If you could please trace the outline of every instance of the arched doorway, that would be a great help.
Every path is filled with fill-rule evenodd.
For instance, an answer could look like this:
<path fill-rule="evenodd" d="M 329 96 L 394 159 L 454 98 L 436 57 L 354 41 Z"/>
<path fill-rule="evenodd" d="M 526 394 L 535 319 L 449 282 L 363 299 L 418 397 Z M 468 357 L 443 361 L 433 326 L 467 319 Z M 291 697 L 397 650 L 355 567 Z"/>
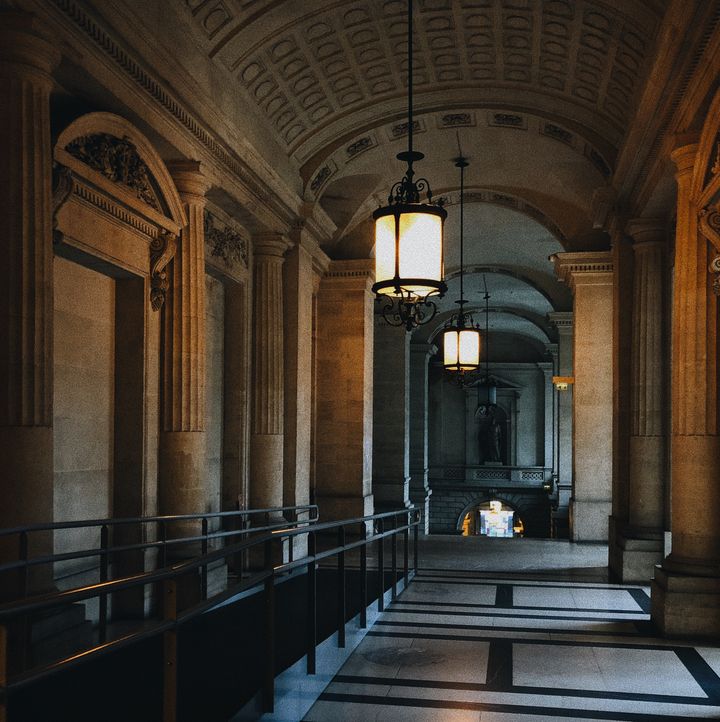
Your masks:
<path fill-rule="evenodd" d="M 525 527 L 524 523 L 520 514 L 514 507 L 498 499 L 492 499 L 477 504 L 465 512 L 461 524 L 461 532 L 463 536 L 485 536 L 497 538 L 511 538 L 517 536 L 523 536 Z"/>

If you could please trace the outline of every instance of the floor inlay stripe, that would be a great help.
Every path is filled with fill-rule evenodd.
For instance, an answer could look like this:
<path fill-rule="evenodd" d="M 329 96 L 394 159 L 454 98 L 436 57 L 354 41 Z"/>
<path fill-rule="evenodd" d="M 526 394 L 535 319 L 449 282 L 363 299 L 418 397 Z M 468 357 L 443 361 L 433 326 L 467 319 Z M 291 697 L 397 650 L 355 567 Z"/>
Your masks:
<path fill-rule="evenodd" d="M 570 647 L 587 647 L 641 650 L 670 651 L 677 653 L 682 650 L 693 649 L 690 647 L 666 646 L 658 644 L 647 644 L 597 641 L 587 642 L 551 639 L 539 639 L 515 637 L 510 639 L 511 643 L 530 645 L 540 645 Z M 493 642 L 497 637 L 478 635 L 461 635 L 435 634 L 415 632 L 395 632 L 377 631 L 373 629 L 368 632 L 367 636 L 379 637 L 421 639 L 436 639 L 466 641 L 475 641 Z M 406 627 L 433 628 L 444 628 L 439 624 L 413 623 L 398 623 L 379 620 L 375 626 L 380 625 L 385 626 L 389 625 Z M 455 625 L 446 625 L 451 629 Z M 539 632 L 545 631 L 540 629 Z"/>
<path fill-rule="evenodd" d="M 651 609 L 650 602 L 651 601 L 649 596 L 644 590 L 640 589 L 627 589 L 627 591 L 632 597 L 645 614 L 650 614 Z"/>
<path fill-rule="evenodd" d="M 481 604 L 465 605 L 459 604 L 456 606 L 471 606 L 478 609 L 483 609 L 504 608 L 529 611 L 556 611 L 565 609 L 564 607 L 556 606 L 544 606 L 512 605 L 512 594 L 509 594 L 509 603 Z M 569 611 L 584 613 L 613 614 L 639 615 L 646 616 L 650 613 L 642 610 L 608 609 L 597 608 L 570 608 Z M 477 616 L 474 612 L 449 611 L 445 613 L 456 615 Z M 401 605 L 410 604 L 424 604 L 424 602 L 405 601 L 398 599 L 397 604 Z M 425 613 L 444 613 L 441 611 L 431 611 L 429 610 Z M 393 606 L 393 611 L 411 611 L 409 610 L 396 610 Z M 447 606 L 440 603 L 435 603 L 439 606 Z"/>
<path fill-rule="evenodd" d="M 458 624 L 453 623 L 407 622 L 384 620 L 378 620 L 375 626 L 401 627 L 405 628 L 410 627 L 488 631 L 499 632 L 546 634 L 560 634 L 572 637 L 602 636 L 613 637 L 625 637 L 638 638 L 642 636 L 636 631 L 568 629 L 557 627 L 531 627 Z M 674 642 L 668 645 L 671 649 Z"/>
<path fill-rule="evenodd" d="M 698 684 L 709 697 L 720 703 L 720 678 L 700 654 L 693 648 L 688 647 L 675 649 L 676 654 Z"/>
<path fill-rule="evenodd" d="M 387 696 L 342 694 L 326 692 L 319 697 L 319 701 L 368 704 L 388 706 L 415 707 L 429 709 L 450 709 L 495 712 L 519 715 L 523 714 L 555 718 L 565 718 L 572 717 L 591 720 L 610 720 L 626 722 L 683 722 L 687 720 L 703 720 L 707 721 L 708 717 L 689 717 L 685 715 L 671 715 L 580 709 L 570 709 L 562 707 L 548 708 L 539 708 L 532 706 L 494 703 L 472 702 L 464 702 L 449 700 Z"/>
<path fill-rule="evenodd" d="M 513 586 L 509 584 L 498 584 L 496 587 L 496 592 L 495 607 L 502 608 L 513 608 Z"/>
<path fill-rule="evenodd" d="M 497 607 L 492 607 L 481 613 L 448 612 L 448 615 L 455 616 L 486 617 L 526 619 L 551 620 L 574 621 L 603 622 L 634 622 L 634 619 L 621 616 L 614 617 L 596 616 L 570 615 L 530 614 L 503 612 L 494 611 Z M 396 610 L 393 608 L 384 611 L 395 614 L 406 613 L 418 613 L 401 610 Z M 619 616 L 625 612 L 618 612 Z"/>
<path fill-rule="evenodd" d="M 566 688 L 554 688 L 516 685 L 511 685 L 501 690 L 487 684 L 402 678 L 392 678 L 337 674 L 332 682 L 360 685 L 388 685 L 413 688 L 484 692 L 489 691 L 502 691 L 515 694 L 527 694 L 533 696 L 563 696 L 603 700 L 614 700 L 638 702 L 647 702 L 701 706 L 716 706 L 718 701 L 708 698 L 674 695 L 589 690 Z"/>

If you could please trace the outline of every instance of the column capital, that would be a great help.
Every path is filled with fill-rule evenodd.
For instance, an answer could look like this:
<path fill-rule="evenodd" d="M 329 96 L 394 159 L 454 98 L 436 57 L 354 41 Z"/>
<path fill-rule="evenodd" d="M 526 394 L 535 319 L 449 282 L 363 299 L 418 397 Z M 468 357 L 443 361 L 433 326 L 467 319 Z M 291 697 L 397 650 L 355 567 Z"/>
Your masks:
<path fill-rule="evenodd" d="M 547 316 L 549 322 L 557 328 L 559 332 L 567 331 L 566 332 L 573 330 L 574 316 L 572 311 L 557 311 L 555 312 L 550 312 Z"/>
<path fill-rule="evenodd" d="M 667 237 L 667 230 L 666 223 L 661 218 L 636 218 L 628 221 L 625 226 L 625 232 L 633 241 L 636 250 L 647 244 L 659 244 L 664 245 Z"/>
<path fill-rule="evenodd" d="M 373 259 L 354 259 L 352 260 L 334 260 L 330 262 L 327 272 L 323 279 L 323 283 L 332 283 L 333 286 L 341 286 L 350 290 L 366 290 L 369 292 L 374 281 L 375 275 Z"/>
<path fill-rule="evenodd" d="M 44 76 L 43 80 L 50 82 L 50 76 L 61 59 L 61 53 L 52 41 L 52 32 L 34 14 L 15 10 L 2 10 L 0 14 L 0 74 L 3 74 L 3 66 L 12 65 L 14 74 L 31 74 Z"/>
<path fill-rule="evenodd" d="M 211 185 L 209 180 L 202 170 L 203 166 L 199 160 L 178 160 L 168 161 L 166 165 L 172 177 L 177 189 L 183 200 L 187 201 L 196 199 L 205 203 L 205 196 Z"/>
<path fill-rule="evenodd" d="M 567 283 L 574 292 L 579 285 L 604 285 L 612 282 L 613 264 L 611 251 L 590 251 L 588 252 L 565 252 L 554 254 L 550 257 L 555 266 L 555 271 L 559 279 Z"/>
<path fill-rule="evenodd" d="M 670 156 L 677 169 L 676 178 L 687 174 L 691 174 L 694 168 L 694 164 L 696 159 L 698 148 L 698 142 L 692 142 L 679 145 L 671 152 Z"/>
<path fill-rule="evenodd" d="M 284 234 L 276 232 L 268 232 L 254 235 L 252 241 L 254 257 L 257 262 L 261 256 L 268 260 L 274 257 L 279 260 L 283 258 L 285 254 L 292 244 L 290 240 Z"/>

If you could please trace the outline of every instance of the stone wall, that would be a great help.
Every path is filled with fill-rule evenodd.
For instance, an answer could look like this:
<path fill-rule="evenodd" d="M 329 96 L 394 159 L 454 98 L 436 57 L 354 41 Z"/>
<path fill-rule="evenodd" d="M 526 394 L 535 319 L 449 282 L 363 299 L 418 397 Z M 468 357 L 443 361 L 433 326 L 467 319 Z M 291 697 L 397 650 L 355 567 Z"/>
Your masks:
<path fill-rule="evenodd" d="M 206 369 L 207 376 L 206 385 L 206 510 L 219 512 L 221 503 L 223 444 L 224 376 L 224 342 L 225 304 L 224 300 L 225 290 L 222 282 L 206 274 Z"/>
<path fill-rule="evenodd" d="M 113 451 L 115 308 L 115 281 L 109 277 L 56 256 L 54 263 L 55 280 L 54 297 L 54 513 L 56 521 L 102 518 L 112 515 Z M 90 545 L 92 541 L 84 531 L 64 530 L 55 533 L 55 551 L 59 553 L 77 547 L 79 542 Z M 61 576 L 93 564 L 92 560 L 57 567 L 56 573 Z"/>

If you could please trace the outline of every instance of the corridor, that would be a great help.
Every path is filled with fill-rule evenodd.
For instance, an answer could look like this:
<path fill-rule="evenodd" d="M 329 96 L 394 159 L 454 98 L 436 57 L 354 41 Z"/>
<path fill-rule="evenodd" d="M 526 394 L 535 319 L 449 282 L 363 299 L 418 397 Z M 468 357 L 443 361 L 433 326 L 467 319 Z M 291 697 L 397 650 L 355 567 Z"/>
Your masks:
<path fill-rule="evenodd" d="M 552 720 L 614 720 L 648 722 L 660 720 L 713 719 L 720 718 L 720 648 L 666 640 L 654 634 L 649 621 L 649 586 L 608 584 L 605 545 L 579 546 L 560 541 L 519 539 L 508 540 L 450 537 L 436 537 L 422 541 L 420 571 L 408 589 L 383 613 L 307 715 L 306 722 L 365 720 L 435 722 L 538 722 Z"/>

